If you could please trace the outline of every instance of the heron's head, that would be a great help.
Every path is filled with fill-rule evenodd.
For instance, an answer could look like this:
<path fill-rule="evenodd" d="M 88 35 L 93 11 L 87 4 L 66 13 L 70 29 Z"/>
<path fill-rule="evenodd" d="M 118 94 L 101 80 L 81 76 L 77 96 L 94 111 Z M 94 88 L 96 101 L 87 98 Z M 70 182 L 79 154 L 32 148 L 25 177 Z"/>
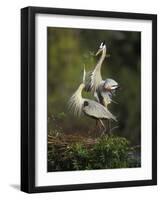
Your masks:
<path fill-rule="evenodd" d="M 119 86 L 118 84 L 115 80 L 111 79 L 106 79 L 105 83 L 104 84 L 104 89 L 109 92 L 114 93 L 112 92 L 116 91 L 117 88 L 118 90 Z"/>
<path fill-rule="evenodd" d="M 96 56 L 100 54 L 105 48 L 106 50 L 106 45 L 104 40 L 102 43 L 101 41 L 101 43 L 98 50 L 96 54 Z"/>

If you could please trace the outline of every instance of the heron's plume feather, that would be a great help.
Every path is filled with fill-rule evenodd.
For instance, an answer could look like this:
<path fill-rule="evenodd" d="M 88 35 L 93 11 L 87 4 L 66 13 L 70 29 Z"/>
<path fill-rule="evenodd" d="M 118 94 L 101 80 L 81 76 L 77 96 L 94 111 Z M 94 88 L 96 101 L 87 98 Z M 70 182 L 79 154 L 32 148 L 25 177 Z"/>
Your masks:
<path fill-rule="evenodd" d="M 84 87 L 84 84 L 81 84 L 74 94 L 72 95 L 69 101 L 69 108 L 74 114 L 75 115 L 80 116 L 82 112 L 83 100 L 83 99 L 81 94 Z"/>
<path fill-rule="evenodd" d="M 85 85 L 86 75 L 85 65 L 84 63 L 83 76 L 83 82 Z"/>

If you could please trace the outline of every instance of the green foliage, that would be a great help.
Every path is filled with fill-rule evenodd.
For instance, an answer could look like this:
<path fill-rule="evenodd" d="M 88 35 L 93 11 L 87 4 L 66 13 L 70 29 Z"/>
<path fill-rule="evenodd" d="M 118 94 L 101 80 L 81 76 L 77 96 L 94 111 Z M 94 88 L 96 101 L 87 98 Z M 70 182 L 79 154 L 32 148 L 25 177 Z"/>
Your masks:
<path fill-rule="evenodd" d="M 130 149 L 129 144 L 129 143 L 125 138 L 115 137 L 109 137 L 111 138 L 104 137 L 103 139 L 99 140 L 99 141 L 95 146 L 93 150 L 94 160 L 95 160 L 94 164 L 94 168 L 98 169 L 105 168 L 124 168 L 129 167 L 128 158 L 128 153 Z"/>
<path fill-rule="evenodd" d="M 88 165 L 88 161 L 90 157 L 89 156 L 89 152 L 86 147 L 82 144 L 81 143 L 77 143 L 69 147 L 69 149 L 66 153 L 66 157 L 68 157 L 69 155 L 70 160 L 72 163 L 72 165 L 73 169 L 78 170 L 86 169 Z"/>
<path fill-rule="evenodd" d="M 89 146 L 84 142 L 78 142 L 69 144 L 64 147 L 62 146 L 64 145 L 48 145 L 48 171 L 58 171 L 79 170 L 102 169 L 125 168 L 136 167 L 140 167 L 140 159 L 136 159 L 135 155 L 134 157 L 135 149 L 131 148 L 128 140 L 122 137 L 109 137 L 105 136 L 101 138 L 97 140 L 98 141 L 90 146 Z"/>

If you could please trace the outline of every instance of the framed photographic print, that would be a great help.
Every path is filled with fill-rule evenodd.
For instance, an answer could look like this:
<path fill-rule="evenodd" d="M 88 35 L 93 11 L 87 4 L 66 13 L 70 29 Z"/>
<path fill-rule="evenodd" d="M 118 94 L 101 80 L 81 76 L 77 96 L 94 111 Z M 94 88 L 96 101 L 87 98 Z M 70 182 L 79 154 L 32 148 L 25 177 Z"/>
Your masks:
<path fill-rule="evenodd" d="M 68 9 L 33 7 L 21 8 L 21 190 L 27 193 L 108 188 L 153 185 L 157 185 L 157 16 L 153 14 L 144 14 Z"/>

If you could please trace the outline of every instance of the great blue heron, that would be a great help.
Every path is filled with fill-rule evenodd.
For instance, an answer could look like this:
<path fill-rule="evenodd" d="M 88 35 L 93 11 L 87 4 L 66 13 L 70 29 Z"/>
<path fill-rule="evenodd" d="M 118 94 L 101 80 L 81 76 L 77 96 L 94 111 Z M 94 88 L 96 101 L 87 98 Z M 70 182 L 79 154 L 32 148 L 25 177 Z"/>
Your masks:
<path fill-rule="evenodd" d="M 101 71 L 101 67 L 104 60 L 106 56 L 106 46 L 105 42 L 102 42 L 96 54 L 97 55 L 99 55 L 102 51 L 102 54 L 95 67 L 93 71 L 87 73 L 86 78 L 86 91 L 92 91 L 95 97 L 100 103 L 106 107 L 113 101 L 112 98 L 112 96 L 117 88 L 119 88 L 118 83 L 114 80 L 110 78 L 109 78 L 105 80 L 102 79 Z"/>
<path fill-rule="evenodd" d="M 86 73 L 84 68 L 83 79 L 83 84 L 82 82 L 76 91 L 72 96 L 69 101 L 70 110 L 71 108 L 76 116 L 77 115 L 80 116 L 82 112 L 86 115 L 99 121 L 103 128 L 103 133 L 101 134 L 105 133 L 106 129 L 106 128 L 102 120 L 105 119 L 112 119 L 115 121 L 117 121 L 115 116 L 105 107 L 99 103 L 93 100 L 92 100 L 85 98 L 82 97 L 82 92 L 85 87 L 85 79 Z"/>
<path fill-rule="evenodd" d="M 97 101 L 106 107 L 112 102 L 114 102 L 112 99 L 112 97 L 117 88 L 119 88 L 118 83 L 114 80 L 109 78 L 105 80 L 102 79 L 101 71 L 101 67 L 104 60 L 106 56 L 106 46 L 105 42 L 102 42 L 96 54 L 97 55 L 99 55 L 102 51 L 102 53 L 93 71 L 87 73 L 86 80 L 86 88 L 85 86 L 86 91 L 92 91 Z M 108 124 L 109 131 L 110 133 L 110 121 Z"/>

